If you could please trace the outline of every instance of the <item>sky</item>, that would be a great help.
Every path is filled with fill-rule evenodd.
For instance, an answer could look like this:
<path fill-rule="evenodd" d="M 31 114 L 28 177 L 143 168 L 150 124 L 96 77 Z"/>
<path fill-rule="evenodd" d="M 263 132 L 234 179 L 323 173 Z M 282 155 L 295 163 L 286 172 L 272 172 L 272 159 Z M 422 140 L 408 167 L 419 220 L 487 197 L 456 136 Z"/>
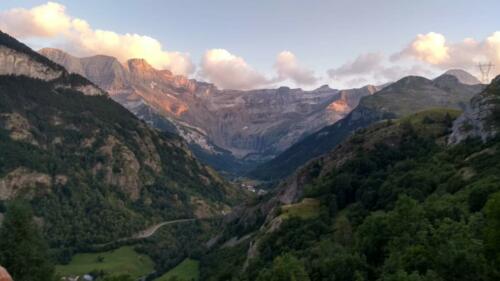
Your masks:
<path fill-rule="evenodd" d="M 379 84 L 395 80 L 405 75 L 435 76 L 450 68 L 463 68 L 477 75 L 477 63 L 490 61 L 499 65 L 493 74 L 500 73 L 500 1 L 430 0 L 409 1 L 403 0 L 303 0 L 263 0 L 241 1 L 236 0 L 130 1 L 93 0 L 73 1 L 1 0 L 0 5 L 0 28 L 36 49 L 44 47 L 57 47 L 79 57 L 100 54 L 112 55 L 123 61 L 140 56 L 157 68 L 211 82 L 222 88 L 247 89 L 279 86 L 284 85 L 312 89 L 328 83 L 332 88 L 358 87 L 367 84 Z"/>

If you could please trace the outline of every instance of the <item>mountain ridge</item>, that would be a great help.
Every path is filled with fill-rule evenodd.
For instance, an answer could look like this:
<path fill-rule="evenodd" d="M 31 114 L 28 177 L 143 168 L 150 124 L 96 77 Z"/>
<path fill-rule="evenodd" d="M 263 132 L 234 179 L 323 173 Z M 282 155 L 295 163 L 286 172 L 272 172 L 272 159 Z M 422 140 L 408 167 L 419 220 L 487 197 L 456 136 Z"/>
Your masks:
<path fill-rule="evenodd" d="M 231 158 L 230 163 L 226 167 L 257 163 L 278 153 L 309 133 L 333 122 L 344 116 L 358 102 L 360 97 L 371 94 L 375 89 L 367 87 L 362 90 L 347 90 L 341 95 L 338 90 L 332 89 L 326 85 L 312 91 L 282 87 L 275 89 L 268 89 L 244 91 L 232 90 L 219 90 L 214 85 L 180 76 L 176 76 L 167 71 L 155 70 L 146 61 L 130 60 L 123 64 L 122 70 L 110 68 L 103 72 L 108 75 L 93 76 L 90 72 L 82 74 L 111 92 L 111 96 L 134 113 L 140 112 L 135 106 L 149 107 L 176 127 L 176 132 L 185 138 L 189 143 L 197 145 L 198 157 L 203 158 L 212 158 L 212 163 Z M 54 60 L 72 65 L 73 59 L 65 59 L 66 56 L 73 58 L 62 51 L 53 49 L 41 49 L 41 53 Z M 98 57 L 79 58 L 80 63 L 101 59 Z M 102 73 L 103 69 L 93 68 L 96 73 Z M 110 77 L 105 81 L 98 81 L 103 77 Z M 75 71 L 82 71 L 82 68 L 74 67 Z M 145 121 L 153 123 L 158 121 L 151 119 Z M 118 72 L 117 76 L 109 75 Z M 83 69 L 85 73 L 90 71 Z"/>
<path fill-rule="evenodd" d="M 387 86 L 372 95 L 363 97 L 356 108 L 351 111 L 345 118 L 310 135 L 290 147 L 275 158 L 259 166 L 248 175 L 267 180 L 275 180 L 285 177 L 290 174 L 297 168 L 314 158 L 331 150 L 344 139 L 356 130 L 385 119 L 394 119 L 423 110 L 433 108 L 441 108 L 464 109 L 470 98 L 482 90 L 483 85 L 467 85 L 460 83 L 456 77 L 446 74 L 432 80 L 417 76 L 407 76 Z"/>

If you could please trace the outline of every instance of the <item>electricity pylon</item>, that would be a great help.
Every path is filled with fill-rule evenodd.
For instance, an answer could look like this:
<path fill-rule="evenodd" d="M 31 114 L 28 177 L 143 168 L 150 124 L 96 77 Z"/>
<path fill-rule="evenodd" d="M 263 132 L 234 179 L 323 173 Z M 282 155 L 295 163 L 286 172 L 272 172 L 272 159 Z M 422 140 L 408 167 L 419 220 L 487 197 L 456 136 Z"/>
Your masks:
<path fill-rule="evenodd" d="M 478 63 L 478 67 L 480 72 L 481 72 L 481 82 L 485 84 L 486 84 L 490 83 L 490 79 L 489 77 L 490 73 L 495 66 L 490 62 L 486 63 Z"/>

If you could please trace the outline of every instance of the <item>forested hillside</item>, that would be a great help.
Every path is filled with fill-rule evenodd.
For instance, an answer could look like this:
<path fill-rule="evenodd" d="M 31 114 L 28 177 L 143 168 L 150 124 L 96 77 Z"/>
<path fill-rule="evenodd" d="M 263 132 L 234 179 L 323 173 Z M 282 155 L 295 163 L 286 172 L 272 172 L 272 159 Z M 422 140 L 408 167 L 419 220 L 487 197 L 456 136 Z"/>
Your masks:
<path fill-rule="evenodd" d="M 498 280 L 500 261 L 499 227 L 500 223 L 500 141 L 497 137 L 484 143 L 474 138 L 453 146 L 446 145 L 453 121 L 460 112 L 447 110 L 430 110 L 394 121 L 383 121 L 358 132 L 331 152 L 299 170 L 282 185 L 274 196 L 267 197 L 235 215 L 224 237 L 242 237 L 237 245 L 219 247 L 203 260 L 202 272 L 204 280 L 482 280 Z M 498 99 L 500 94 L 494 85 L 486 91 L 494 91 Z"/>
<path fill-rule="evenodd" d="M 79 75 L 69 74 L 61 67 L 49 61 L 2 32 L 0 39 L 1 55 L 7 62 L 0 67 L 7 75 L 0 75 L 0 206 L 12 200 L 29 200 L 52 248 L 75 249 L 83 248 L 90 244 L 107 242 L 133 234 L 156 222 L 179 218 L 201 218 L 219 215 L 234 203 L 240 195 L 211 169 L 199 163 L 193 156 L 182 139 L 177 136 L 152 129 L 100 90 L 91 91 L 102 94 L 90 95 L 81 89 L 98 88 Z M 41 75 L 39 69 L 45 70 Z"/>

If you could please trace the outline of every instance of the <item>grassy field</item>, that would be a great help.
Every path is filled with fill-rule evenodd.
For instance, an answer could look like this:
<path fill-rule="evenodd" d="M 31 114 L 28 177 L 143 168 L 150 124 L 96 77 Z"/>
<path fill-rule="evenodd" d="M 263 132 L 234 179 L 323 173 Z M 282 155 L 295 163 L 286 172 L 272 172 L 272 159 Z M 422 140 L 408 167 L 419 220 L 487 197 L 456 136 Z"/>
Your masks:
<path fill-rule="evenodd" d="M 310 198 L 305 198 L 300 202 L 295 204 L 291 204 L 282 206 L 281 210 L 282 212 L 281 216 L 285 219 L 293 216 L 298 217 L 305 219 L 314 217 L 318 215 L 319 213 L 320 202 L 318 200 Z"/>
<path fill-rule="evenodd" d="M 71 263 L 67 265 L 58 265 L 56 268 L 56 272 L 62 276 L 81 275 L 89 272 L 93 270 L 102 270 L 112 275 L 118 275 L 127 274 L 134 278 L 134 279 L 148 274 L 153 271 L 154 264 L 150 258 L 144 255 L 141 255 L 134 251 L 133 247 L 129 246 L 125 246 L 112 251 L 97 253 L 92 253 L 78 254 L 73 257 Z"/>
<path fill-rule="evenodd" d="M 185 260 L 168 272 L 154 281 L 168 281 L 169 278 L 176 276 L 183 281 L 193 281 L 191 280 L 199 281 L 199 262 L 195 260 L 191 259 L 185 259 Z"/>

